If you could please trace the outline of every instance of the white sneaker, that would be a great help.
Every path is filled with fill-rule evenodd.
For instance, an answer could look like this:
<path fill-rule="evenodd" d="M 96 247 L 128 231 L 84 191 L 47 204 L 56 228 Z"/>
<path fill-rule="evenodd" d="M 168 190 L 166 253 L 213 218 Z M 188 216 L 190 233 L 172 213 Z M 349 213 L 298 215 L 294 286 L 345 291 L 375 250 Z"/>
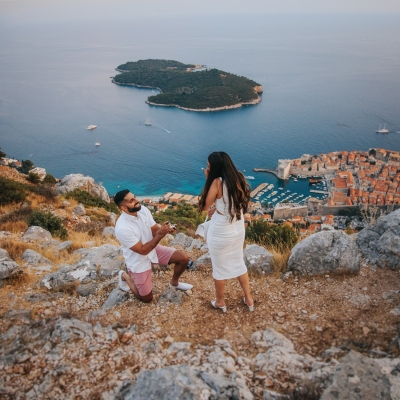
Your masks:
<path fill-rule="evenodd" d="M 130 288 L 127 282 L 122 280 L 122 275 L 124 271 L 122 270 L 120 270 L 118 274 L 119 276 L 119 288 L 122 290 L 127 292 L 130 291 Z"/>
<path fill-rule="evenodd" d="M 179 282 L 177 286 L 173 286 L 172 284 L 168 285 L 171 287 L 169 288 L 175 288 L 173 289 L 184 291 L 191 290 L 193 287 L 193 285 L 182 282 Z"/>

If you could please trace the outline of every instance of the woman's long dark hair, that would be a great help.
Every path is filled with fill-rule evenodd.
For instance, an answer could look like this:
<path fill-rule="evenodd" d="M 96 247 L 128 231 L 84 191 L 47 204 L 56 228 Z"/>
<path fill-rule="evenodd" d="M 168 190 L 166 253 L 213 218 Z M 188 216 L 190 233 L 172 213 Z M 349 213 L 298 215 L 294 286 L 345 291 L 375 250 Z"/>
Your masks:
<path fill-rule="evenodd" d="M 236 168 L 228 154 L 224 152 L 214 152 L 209 155 L 208 161 L 210 165 L 208 176 L 205 184 L 202 190 L 199 200 L 199 210 L 201 212 L 205 205 L 207 195 L 212 184 L 216 178 L 222 178 L 222 191 L 224 187 L 223 184 L 225 183 L 228 192 L 230 221 L 232 221 L 235 216 L 237 220 L 241 220 L 241 212 L 245 213 L 247 209 L 250 198 L 250 188 L 243 174 Z"/>

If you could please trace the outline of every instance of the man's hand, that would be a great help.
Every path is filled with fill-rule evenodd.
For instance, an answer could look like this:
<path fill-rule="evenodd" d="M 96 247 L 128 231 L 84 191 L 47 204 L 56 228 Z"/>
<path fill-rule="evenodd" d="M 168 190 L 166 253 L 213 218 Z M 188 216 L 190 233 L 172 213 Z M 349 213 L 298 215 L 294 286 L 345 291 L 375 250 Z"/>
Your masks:
<path fill-rule="evenodd" d="M 166 234 L 173 232 L 173 228 L 172 230 L 168 221 L 166 222 L 165 222 L 160 226 L 155 235 L 156 236 L 163 238 Z"/>

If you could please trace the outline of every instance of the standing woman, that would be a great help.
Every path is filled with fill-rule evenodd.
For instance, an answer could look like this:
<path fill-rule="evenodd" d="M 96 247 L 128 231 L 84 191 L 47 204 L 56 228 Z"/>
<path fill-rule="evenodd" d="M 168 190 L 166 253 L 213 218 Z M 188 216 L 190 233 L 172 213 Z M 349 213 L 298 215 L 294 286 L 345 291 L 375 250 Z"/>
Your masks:
<path fill-rule="evenodd" d="M 254 311 L 253 301 L 250 292 L 248 273 L 243 258 L 243 245 L 245 236 L 244 215 L 247 209 L 250 197 L 250 189 L 242 173 L 238 171 L 228 154 L 224 152 L 214 152 L 209 155 L 207 168 L 203 170 L 206 177 L 206 181 L 199 199 L 199 211 L 206 211 L 211 219 L 207 234 L 207 242 L 211 258 L 216 292 L 216 298 L 211 302 L 212 306 L 226 312 L 226 306 L 224 297 L 225 279 L 237 278 L 243 290 L 244 296 L 243 301 L 248 307 L 250 311 Z M 215 204 L 215 208 L 211 207 Z"/>

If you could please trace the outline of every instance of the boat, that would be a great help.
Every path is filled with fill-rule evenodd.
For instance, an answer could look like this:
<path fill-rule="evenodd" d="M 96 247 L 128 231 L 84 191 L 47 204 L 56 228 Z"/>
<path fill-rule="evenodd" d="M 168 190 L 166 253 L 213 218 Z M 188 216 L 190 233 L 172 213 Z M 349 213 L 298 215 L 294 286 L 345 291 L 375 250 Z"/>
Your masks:
<path fill-rule="evenodd" d="M 254 176 L 245 176 L 246 179 L 250 180 L 254 180 L 255 179 Z"/>
<path fill-rule="evenodd" d="M 93 130 L 97 128 L 97 126 L 95 125 L 89 125 L 87 128 L 87 130 Z"/>
<path fill-rule="evenodd" d="M 98 142 L 96 142 L 95 145 L 96 146 L 98 147 L 99 145 L 100 147 L 100 143 Z"/>
<path fill-rule="evenodd" d="M 322 179 L 318 178 L 316 179 L 309 179 L 309 185 L 318 184 L 322 182 Z"/>
<path fill-rule="evenodd" d="M 151 126 L 152 125 L 149 118 L 146 118 L 145 125 L 147 126 Z"/>
<path fill-rule="evenodd" d="M 383 128 L 381 128 L 381 123 L 378 130 L 376 130 L 376 133 L 389 133 L 389 131 L 390 130 L 386 129 L 386 125 L 385 123 Z"/>
<path fill-rule="evenodd" d="M 296 178 L 294 178 L 294 182 L 298 182 L 298 179 Z"/>
<path fill-rule="evenodd" d="M 284 188 L 283 187 L 279 187 L 278 190 L 284 190 Z"/>

